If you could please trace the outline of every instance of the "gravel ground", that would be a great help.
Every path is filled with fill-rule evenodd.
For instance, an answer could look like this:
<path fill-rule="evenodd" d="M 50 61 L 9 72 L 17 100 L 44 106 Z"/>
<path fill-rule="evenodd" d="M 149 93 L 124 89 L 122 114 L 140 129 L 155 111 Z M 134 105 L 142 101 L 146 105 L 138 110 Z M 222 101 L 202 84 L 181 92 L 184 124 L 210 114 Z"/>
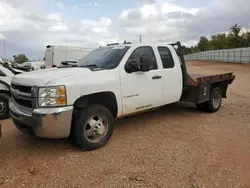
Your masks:
<path fill-rule="evenodd" d="M 187 188 L 210 187 L 250 187 L 250 69 L 250 65 L 244 65 L 206 62 L 208 63 L 189 63 L 188 69 L 193 72 L 214 73 L 233 71 L 237 77 L 235 81 L 228 90 L 228 99 L 224 100 L 219 112 L 212 114 L 198 112 L 193 105 L 182 103 L 170 105 L 154 111 L 138 115 L 117 121 L 115 130 L 112 139 L 104 148 L 89 152 L 84 152 L 69 144 L 66 139 L 58 140 L 50 140 L 24 136 L 15 128 L 10 120 L 2 121 L 3 127 L 3 136 L 0 140 L 0 187 L 68 187 L 157 187 L 183 187 Z"/>

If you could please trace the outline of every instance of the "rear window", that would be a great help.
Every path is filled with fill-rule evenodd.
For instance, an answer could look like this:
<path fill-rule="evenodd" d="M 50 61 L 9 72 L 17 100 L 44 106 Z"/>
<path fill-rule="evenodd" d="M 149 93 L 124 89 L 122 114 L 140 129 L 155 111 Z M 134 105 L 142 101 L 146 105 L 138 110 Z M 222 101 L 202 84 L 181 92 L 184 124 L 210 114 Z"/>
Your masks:
<path fill-rule="evenodd" d="M 174 66 L 174 61 L 170 50 L 166 47 L 158 47 L 158 50 L 161 58 L 162 64 L 164 69 L 171 68 L 175 67 Z"/>

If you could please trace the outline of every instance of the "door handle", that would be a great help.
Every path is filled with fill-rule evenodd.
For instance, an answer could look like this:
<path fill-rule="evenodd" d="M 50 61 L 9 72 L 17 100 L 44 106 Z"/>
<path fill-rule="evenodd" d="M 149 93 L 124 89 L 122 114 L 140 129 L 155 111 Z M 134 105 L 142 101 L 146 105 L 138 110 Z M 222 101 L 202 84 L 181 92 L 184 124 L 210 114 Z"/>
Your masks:
<path fill-rule="evenodd" d="M 152 79 L 161 79 L 163 77 L 161 76 L 153 76 Z"/>

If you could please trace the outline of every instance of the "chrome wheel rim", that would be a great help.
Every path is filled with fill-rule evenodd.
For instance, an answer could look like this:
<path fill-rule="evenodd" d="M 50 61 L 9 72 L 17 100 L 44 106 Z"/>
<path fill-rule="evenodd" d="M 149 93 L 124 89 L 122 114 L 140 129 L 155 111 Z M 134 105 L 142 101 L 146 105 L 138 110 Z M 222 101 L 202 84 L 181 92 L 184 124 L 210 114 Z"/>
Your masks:
<path fill-rule="evenodd" d="M 106 118 L 98 115 L 95 115 L 90 118 L 84 126 L 84 137 L 91 143 L 97 143 L 101 141 L 106 135 L 108 130 L 108 122 Z"/>
<path fill-rule="evenodd" d="M 216 91 L 213 96 L 213 104 L 214 108 L 218 108 L 221 102 L 221 95 L 219 91 Z"/>
<path fill-rule="evenodd" d="M 5 108 L 5 103 L 4 102 L 0 100 L 0 115 L 1 115 L 5 112 L 6 106 Z"/>

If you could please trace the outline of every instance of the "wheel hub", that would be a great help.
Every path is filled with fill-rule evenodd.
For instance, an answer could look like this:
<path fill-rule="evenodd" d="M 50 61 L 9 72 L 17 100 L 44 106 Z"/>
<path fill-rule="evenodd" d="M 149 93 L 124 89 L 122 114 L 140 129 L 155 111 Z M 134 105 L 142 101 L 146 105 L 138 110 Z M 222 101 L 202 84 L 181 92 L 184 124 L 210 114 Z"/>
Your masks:
<path fill-rule="evenodd" d="M 216 91 L 214 94 L 213 99 L 213 105 L 215 108 L 219 108 L 217 107 L 219 106 L 221 101 L 221 97 L 220 92 Z"/>
<path fill-rule="evenodd" d="M 107 121 L 103 118 L 98 116 L 94 116 L 90 118 L 85 125 L 84 130 L 84 135 L 87 140 L 92 143 L 96 143 L 98 142 L 105 137 L 106 133 L 107 133 L 108 127 Z"/>
<path fill-rule="evenodd" d="M 105 132 L 105 128 L 103 124 L 96 124 L 94 128 L 94 133 L 97 135 L 101 135 Z"/>

